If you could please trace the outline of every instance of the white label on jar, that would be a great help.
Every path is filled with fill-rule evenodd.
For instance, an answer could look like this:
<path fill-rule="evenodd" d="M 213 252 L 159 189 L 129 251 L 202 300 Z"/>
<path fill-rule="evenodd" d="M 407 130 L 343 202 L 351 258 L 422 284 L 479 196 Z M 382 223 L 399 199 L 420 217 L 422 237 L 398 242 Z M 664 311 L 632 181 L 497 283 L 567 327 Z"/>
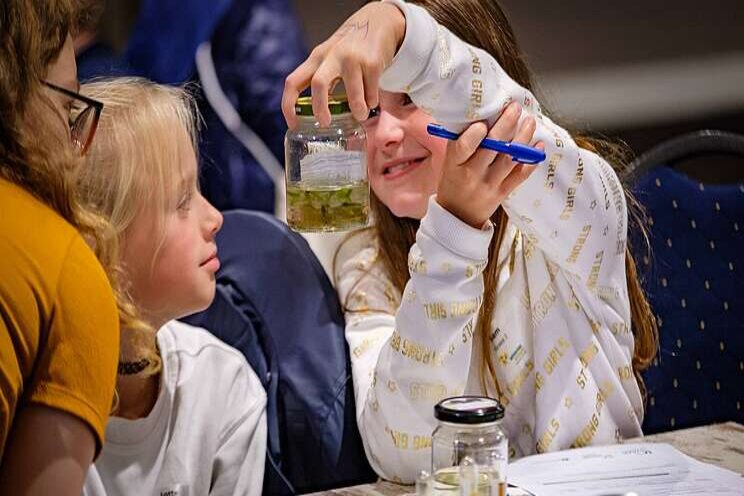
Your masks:
<path fill-rule="evenodd" d="M 497 406 L 497 404 L 494 400 L 487 398 L 454 398 L 445 402 L 442 406 L 450 410 L 459 411 L 474 411 L 482 409 L 492 408 Z"/>
<path fill-rule="evenodd" d="M 332 141 L 322 142 L 321 141 L 315 142 L 312 141 L 307 143 L 308 154 L 326 153 L 330 153 L 338 151 L 345 151 L 343 147 L 340 143 L 336 141 Z"/>
<path fill-rule="evenodd" d="M 366 164 L 365 155 L 359 151 L 330 151 L 310 153 L 300 160 L 301 182 L 319 183 L 323 184 L 356 182 L 366 180 Z"/>

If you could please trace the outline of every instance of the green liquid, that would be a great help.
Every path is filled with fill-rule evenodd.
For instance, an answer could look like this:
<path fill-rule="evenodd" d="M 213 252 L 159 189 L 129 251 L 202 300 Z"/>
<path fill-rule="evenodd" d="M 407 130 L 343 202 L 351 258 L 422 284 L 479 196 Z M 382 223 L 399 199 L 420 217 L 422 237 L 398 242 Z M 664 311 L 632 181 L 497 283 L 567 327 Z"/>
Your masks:
<path fill-rule="evenodd" d="M 313 232 L 327 232 L 349 230 L 367 226 L 369 216 L 369 187 L 367 182 L 358 182 L 339 186 L 312 186 L 296 183 L 287 186 L 287 221 L 290 226 L 298 231 Z"/>
<path fill-rule="evenodd" d="M 458 466 L 439 470 L 434 474 L 434 495 L 446 495 L 459 494 L 460 479 Z M 489 486 L 490 484 L 489 475 L 484 473 L 479 473 L 478 476 L 477 492 L 473 491 L 472 495 L 485 496 L 489 496 Z M 507 484 L 504 482 L 499 482 L 497 488 L 497 492 L 498 496 L 506 496 Z"/>

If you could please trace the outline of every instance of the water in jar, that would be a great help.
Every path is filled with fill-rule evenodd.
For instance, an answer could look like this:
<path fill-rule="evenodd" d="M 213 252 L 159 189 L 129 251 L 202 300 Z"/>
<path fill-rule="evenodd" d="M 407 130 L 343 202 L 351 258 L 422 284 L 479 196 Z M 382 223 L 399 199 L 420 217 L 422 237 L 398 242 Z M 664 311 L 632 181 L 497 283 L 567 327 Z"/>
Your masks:
<path fill-rule="evenodd" d="M 506 496 L 507 492 L 507 483 L 501 475 L 495 471 L 485 470 L 481 467 L 478 468 L 476 479 L 478 484 L 472 484 L 472 488 L 467 496 Z M 460 467 L 454 466 L 437 470 L 432 476 L 431 487 L 432 495 L 451 496 L 456 496 L 460 494 L 461 490 L 461 484 Z"/>
<path fill-rule="evenodd" d="M 368 225 L 369 186 L 366 181 L 357 181 L 348 183 L 335 185 L 320 185 L 304 184 L 300 182 L 287 186 L 287 223 L 297 230 L 315 232 L 348 230 Z"/>
<path fill-rule="evenodd" d="M 362 126 L 352 118 L 345 101 L 340 104 L 339 114 L 334 113 L 332 105 L 332 124 L 326 128 L 320 127 L 311 116 L 298 115 L 300 123 L 297 129 L 288 132 L 285 140 L 287 211 L 287 223 L 295 230 L 309 232 L 327 232 L 349 230 L 368 225 L 370 196 L 367 175 L 366 152 L 366 137 Z"/>

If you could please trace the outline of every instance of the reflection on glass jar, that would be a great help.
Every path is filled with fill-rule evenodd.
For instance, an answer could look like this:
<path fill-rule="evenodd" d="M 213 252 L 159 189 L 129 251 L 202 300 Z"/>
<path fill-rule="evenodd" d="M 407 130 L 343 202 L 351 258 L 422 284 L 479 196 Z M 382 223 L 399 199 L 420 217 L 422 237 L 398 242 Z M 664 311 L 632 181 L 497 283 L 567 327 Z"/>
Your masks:
<path fill-rule="evenodd" d="M 299 123 L 296 128 L 288 131 L 285 138 L 287 205 L 287 222 L 294 230 L 310 232 L 325 232 L 349 230 L 367 226 L 369 218 L 369 185 L 367 177 L 366 150 L 366 136 L 363 128 L 351 115 L 348 103 L 344 97 L 331 98 L 329 103 L 332 119 L 330 126 L 325 128 L 319 125 L 312 114 L 311 97 L 301 97 L 295 105 Z"/>
<path fill-rule="evenodd" d="M 435 406 L 435 416 L 439 423 L 432 436 L 432 473 L 434 494 L 461 494 L 474 495 L 505 496 L 507 487 L 506 472 L 508 460 L 508 441 L 500 426 L 500 422 L 504 415 L 504 409 L 497 400 L 485 397 L 463 396 L 443 400 Z"/>

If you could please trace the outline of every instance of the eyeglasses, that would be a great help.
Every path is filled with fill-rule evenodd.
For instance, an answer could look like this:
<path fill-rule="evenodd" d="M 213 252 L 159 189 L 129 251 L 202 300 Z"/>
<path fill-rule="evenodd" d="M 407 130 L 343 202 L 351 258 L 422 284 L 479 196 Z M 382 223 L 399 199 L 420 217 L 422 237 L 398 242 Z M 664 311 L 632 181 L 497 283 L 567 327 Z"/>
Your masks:
<path fill-rule="evenodd" d="M 51 89 L 75 100 L 76 104 L 76 115 L 70 119 L 69 124 L 72 141 L 83 156 L 86 153 L 94 137 L 101 113 L 104 106 L 102 102 L 87 97 L 78 93 L 45 81 L 42 81 L 44 85 Z"/>

